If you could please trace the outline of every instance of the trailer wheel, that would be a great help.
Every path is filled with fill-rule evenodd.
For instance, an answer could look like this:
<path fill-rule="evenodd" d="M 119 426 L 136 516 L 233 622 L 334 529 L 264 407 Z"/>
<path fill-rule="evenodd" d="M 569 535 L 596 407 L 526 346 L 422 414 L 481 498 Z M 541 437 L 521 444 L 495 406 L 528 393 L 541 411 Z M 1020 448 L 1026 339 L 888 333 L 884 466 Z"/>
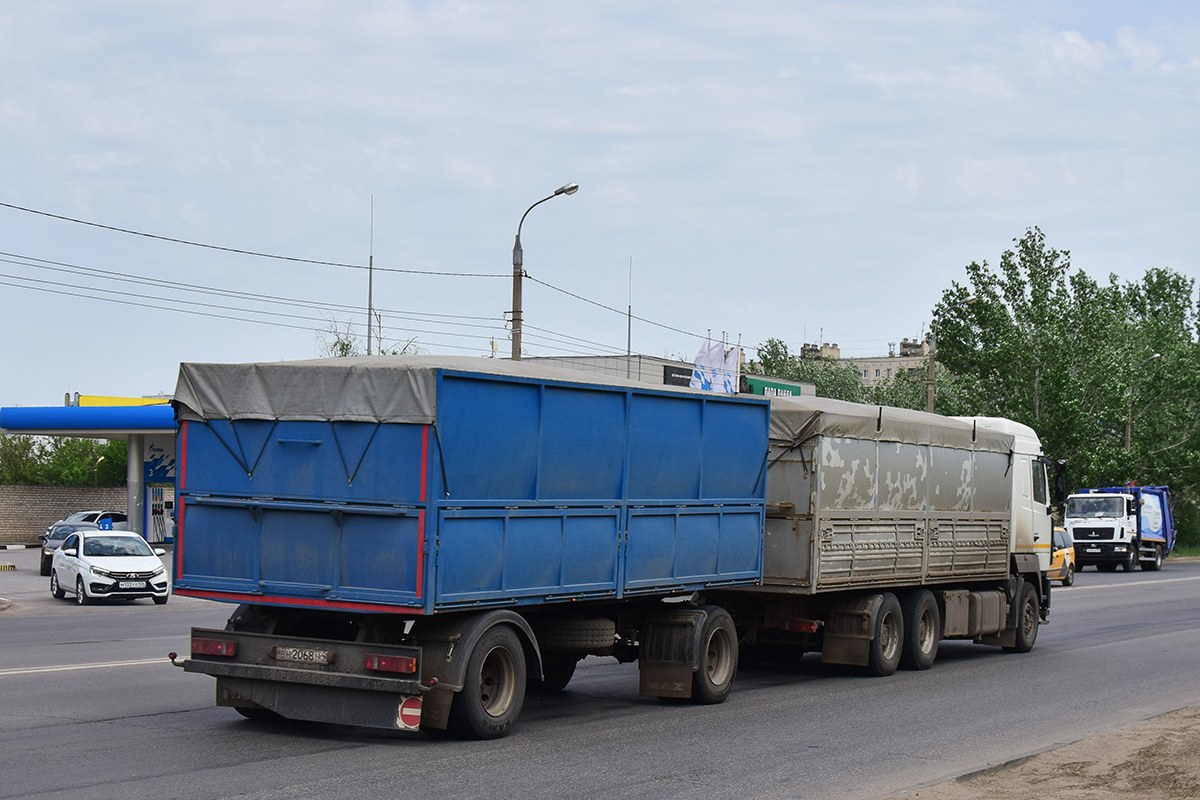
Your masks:
<path fill-rule="evenodd" d="M 526 681 L 526 665 L 524 652 L 516 632 L 508 625 L 497 625 L 486 632 L 475 645 L 467 664 L 463 689 L 455 695 L 449 712 L 448 727 L 458 737 L 475 739 L 494 739 L 507 735 L 516 722 L 524 701 Z"/>
<path fill-rule="evenodd" d="M 1131 548 L 1125 560 L 1120 564 L 1124 572 L 1131 573 L 1134 571 L 1138 565 L 1140 556 L 1139 555 L 1140 546 L 1137 542 L 1131 543 Z"/>
<path fill-rule="evenodd" d="M 894 594 L 889 592 L 882 595 L 882 602 L 877 613 L 871 642 L 867 672 L 880 677 L 892 675 L 898 667 L 903 649 L 904 633 L 904 623 L 902 610 L 899 602 Z"/>
<path fill-rule="evenodd" d="M 1156 543 L 1153 547 L 1154 553 L 1152 559 L 1142 562 L 1142 569 L 1148 571 L 1160 571 L 1163 562 L 1162 547 Z"/>
<path fill-rule="evenodd" d="M 738 665 L 738 639 L 735 625 L 728 612 L 718 607 L 709 607 L 701 639 L 698 668 L 693 674 L 691 702 L 698 704 L 719 704 L 726 699 L 732 688 Z"/>
<path fill-rule="evenodd" d="M 527 681 L 527 690 L 541 694 L 555 694 L 561 692 L 569 683 L 572 678 L 580 656 L 573 653 L 548 652 L 542 651 L 542 667 L 543 677 L 540 681 L 531 675 Z"/>
<path fill-rule="evenodd" d="M 1024 580 L 1018 598 L 1018 608 L 1016 624 L 1016 635 L 1015 644 L 1004 649 L 1011 651 L 1024 653 L 1032 650 L 1038 633 L 1040 609 L 1037 593 L 1033 585 Z"/>
<path fill-rule="evenodd" d="M 904 636 L 902 653 L 900 663 L 905 669 L 916 670 L 929 669 L 934 663 L 941 638 L 941 617 L 937 603 L 931 592 L 923 589 L 906 595 L 902 604 Z"/>

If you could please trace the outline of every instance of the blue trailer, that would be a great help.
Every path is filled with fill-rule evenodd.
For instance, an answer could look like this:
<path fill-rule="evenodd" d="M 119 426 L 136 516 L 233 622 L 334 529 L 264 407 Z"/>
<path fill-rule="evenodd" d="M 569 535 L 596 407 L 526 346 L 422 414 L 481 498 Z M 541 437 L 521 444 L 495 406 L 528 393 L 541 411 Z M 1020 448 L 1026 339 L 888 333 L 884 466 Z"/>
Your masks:
<path fill-rule="evenodd" d="M 370 357 L 267 364 L 183 364 L 174 400 L 179 427 L 174 589 L 178 594 L 237 604 L 224 630 L 194 629 L 185 669 L 217 678 L 217 701 L 251 718 L 281 717 L 486 738 L 504 736 L 516 722 L 527 691 L 560 691 L 587 654 L 638 662 L 641 695 L 721 703 L 731 690 L 742 648 L 758 657 L 819 651 L 825 663 L 855 665 L 877 675 L 932 666 L 941 638 L 961 638 L 1023 652 L 1030 650 L 1049 608 L 1049 518 L 1045 460 L 1035 433 L 1005 420 L 955 418 L 812 398 L 762 399 L 596 379 L 584 373 L 485 359 Z"/>
<path fill-rule="evenodd" d="M 661 630 L 658 659 L 643 658 L 643 689 L 648 693 L 722 700 L 731 683 L 737 636 L 722 611 L 663 608 L 659 599 L 718 587 L 751 586 L 761 582 L 769 405 L 765 400 L 587 382 L 583 376 L 478 359 L 375 358 L 250 365 L 183 364 L 175 402 L 180 425 L 174 591 L 181 595 L 245 604 L 226 632 L 196 635 L 188 669 L 218 676 L 220 700 L 252 714 L 266 708 L 289 717 L 394 726 L 398 720 L 480 736 L 502 735 L 517 717 L 528 671 L 553 683 L 568 681 L 580 651 L 601 649 L 632 660 L 632 643 L 623 648 L 616 614 L 603 615 L 603 603 L 618 603 L 630 625 Z M 679 638 L 701 633 L 714 625 L 725 647 L 716 682 L 694 666 L 696 644 Z M 507 675 L 509 695 L 498 699 L 466 678 L 483 641 L 482 668 Z M 354 640 L 353 655 L 291 640 L 316 631 Z M 347 681 L 305 669 L 313 662 L 334 663 Z M 567 654 L 548 664 L 541 655 L 550 649 Z M 421 643 L 388 648 L 394 639 Z"/>

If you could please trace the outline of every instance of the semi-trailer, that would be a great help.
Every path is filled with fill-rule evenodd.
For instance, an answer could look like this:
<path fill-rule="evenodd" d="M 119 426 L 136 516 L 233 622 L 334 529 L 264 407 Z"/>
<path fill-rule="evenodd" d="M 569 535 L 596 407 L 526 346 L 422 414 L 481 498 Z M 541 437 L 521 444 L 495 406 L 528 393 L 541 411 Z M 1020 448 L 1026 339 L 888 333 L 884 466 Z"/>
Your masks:
<path fill-rule="evenodd" d="M 822 661 L 877 675 L 933 665 L 941 639 L 964 639 L 1026 653 L 1049 612 L 1050 511 L 1045 457 L 1032 429 L 1003 419 L 964 419 L 814 398 L 763 399 L 657 387 L 506 361 L 433 357 L 370 357 L 258 364 L 182 364 L 174 404 L 179 425 L 174 592 L 238 605 L 223 630 L 193 628 L 186 670 L 216 677 L 218 702 L 252 718 L 280 717 L 485 738 L 505 736 L 517 721 L 527 691 L 561 691 L 586 655 L 638 662 L 640 694 L 703 703 L 723 702 L 734 684 L 740 655 L 792 658 L 818 651 Z"/>

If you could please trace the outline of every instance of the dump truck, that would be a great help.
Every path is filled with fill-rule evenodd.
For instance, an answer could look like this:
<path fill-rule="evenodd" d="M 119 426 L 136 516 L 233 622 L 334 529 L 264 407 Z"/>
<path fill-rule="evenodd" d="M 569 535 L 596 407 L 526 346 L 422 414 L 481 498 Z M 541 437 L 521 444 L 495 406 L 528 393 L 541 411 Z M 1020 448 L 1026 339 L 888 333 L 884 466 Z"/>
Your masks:
<path fill-rule="evenodd" d="M 964 639 L 1017 652 L 1029 652 L 1049 611 L 1050 516 L 1045 456 L 1033 430 L 1003 419 L 963 419 L 813 398 L 755 398 L 600 379 L 579 372 L 487 359 L 379 356 L 261 364 L 182 364 L 174 401 L 179 426 L 174 592 L 236 605 L 224 629 L 193 629 L 185 670 L 215 677 L 217 702 L 251 718 L 288 718 L 489 739 L 512 731 L 528 691 L 562 691 L 582 658 L 593 654 L 636 663 L 643 695 L 713 705 L 729 696 L 742 656 L 766 661 L 819 652 L 822 661 L 875 675 L 932 667 L 941 639 Z"/>
<path fill-rule="evenodd" d="M 1139 566 L 1152 572 L 1161 569 L 1164 559 L 1172 552 L 1175 542 L 1175 529 L 1168 486 L 1128 486 L 1085 489 L 1068 497 L 1064 515 L 1065 526 L 1074 543 L 1077 569 L 1093 564 L 1101 571 L 1115 571 L 1118 566 L 1130 573 Z"/>

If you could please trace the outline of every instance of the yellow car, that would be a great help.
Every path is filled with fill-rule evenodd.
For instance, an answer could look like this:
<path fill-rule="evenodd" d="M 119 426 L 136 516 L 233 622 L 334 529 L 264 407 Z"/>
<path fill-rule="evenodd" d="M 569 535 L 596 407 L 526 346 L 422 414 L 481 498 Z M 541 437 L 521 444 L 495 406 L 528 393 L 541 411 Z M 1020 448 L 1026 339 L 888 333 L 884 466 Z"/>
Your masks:
<path fill-rule="evenodd" d="M 1064 528 L 1054 528 L 1053 533 L 1053 553 L 1051 566 L 1047 574 L 1051 580 L 1060 580 L 1063 586 L 1071 586 L 1074 582 L 1076 569 L 1074 544 L 1070 535 Z"/>

